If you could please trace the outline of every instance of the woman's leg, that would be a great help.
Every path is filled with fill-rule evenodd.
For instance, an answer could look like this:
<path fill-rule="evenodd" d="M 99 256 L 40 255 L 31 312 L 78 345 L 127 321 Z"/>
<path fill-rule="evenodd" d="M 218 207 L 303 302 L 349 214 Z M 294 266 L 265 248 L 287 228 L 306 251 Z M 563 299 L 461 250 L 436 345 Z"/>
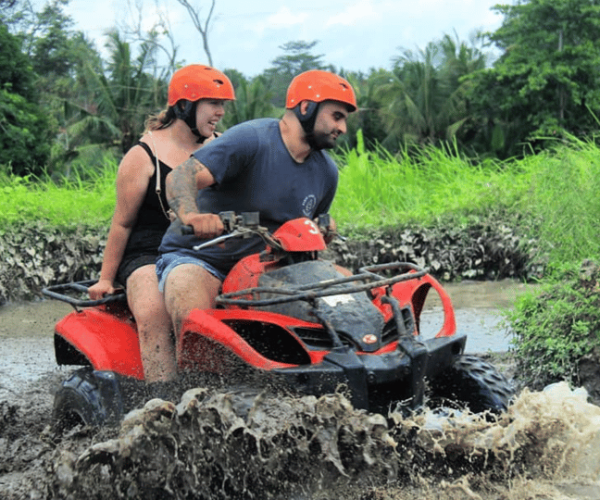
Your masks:
<path fill-rule="evenodd" d="M 137 325 L 141 355 L 146 383 L 175 380 L 177 373 L 177 367 L 172 336 L 172 325 L 170 317 L 166 309 L 163 296 L 158 289 L 158 282 L 154 265 L 145 265 L 135 270 L 127 280 L 127 293 L 128 303 Z"/>

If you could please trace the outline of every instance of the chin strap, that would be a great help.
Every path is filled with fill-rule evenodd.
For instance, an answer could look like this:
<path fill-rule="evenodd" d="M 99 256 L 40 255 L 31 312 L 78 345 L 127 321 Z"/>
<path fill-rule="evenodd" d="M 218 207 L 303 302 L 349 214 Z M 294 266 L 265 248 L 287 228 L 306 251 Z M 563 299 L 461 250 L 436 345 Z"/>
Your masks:
<path fill-rule="evenodd" d="M 312 101 L 307 101 L 308 105 L 305 114 L 302 114 L 300 108 L 300 104 L 293 108 L 294 113 L 298 119 L 306 135 L 309 144 L 314 150 L 316 145 L 314 141 L 314 127 L 319 108 L 320 103 Z"/>
<path fill-rule="evenodd" d="M 196 109 L 198 101 L 192 101 L 184 100 L 185 104 L 183 108 L 179 107 L 178 103 L 173 106 L 174 111 L 177 118 L 185 122 L 188 126 L 193 134 L 198 138 L 197 143 L 203 143 L 207 137 L 201 135 L 199 131 L 196 126 Z"/>

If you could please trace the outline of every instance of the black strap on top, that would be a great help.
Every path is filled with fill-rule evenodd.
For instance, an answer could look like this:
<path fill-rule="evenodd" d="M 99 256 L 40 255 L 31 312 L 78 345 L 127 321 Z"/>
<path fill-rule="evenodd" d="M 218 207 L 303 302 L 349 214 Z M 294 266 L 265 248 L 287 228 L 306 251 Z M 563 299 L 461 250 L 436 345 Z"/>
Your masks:
<path fill-rule="evenodd" d="M 138 141 L 138 145 L 140 145 L 147 153 L 152 161 L 155 165 L 155 174 L 156 178 L 155 187 L 155 192 L 158 198 L 161 207 L 164 214 L 166 218 L 170 220 L 169 211 L 171 210 L 167 210 L 161 196 L 162 191 L 161 186 L 161 175 L 160 164 L 158 158 L 154 154 L 151 148 L 145 143 L 141 141 Z"/>
<path fill-rule="evenodd" d="M 149 156 L 152 162 L 154 163 L 156 162 L 156 158 L 152 150 L 147 143 L 140 141 L 138 141 L 137 145 L 141 146 L 147 153 Z"/>

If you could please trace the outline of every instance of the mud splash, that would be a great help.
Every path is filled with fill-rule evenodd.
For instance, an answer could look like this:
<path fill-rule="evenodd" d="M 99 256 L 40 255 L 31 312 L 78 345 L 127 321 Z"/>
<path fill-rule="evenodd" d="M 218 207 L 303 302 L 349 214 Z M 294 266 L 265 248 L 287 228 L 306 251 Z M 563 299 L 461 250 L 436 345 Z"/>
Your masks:
<path fill-rule="evenodd" d="M 248 397 L 242 394 L 222 393 L 202 388 L 188 391 L 178 405 L 154 399 L 128 415 L 119 429 L 79 429 L 67 436 L 54 436 L 48 427 L 38 426 L 37 444 L 17 451 L 21 462 L 11 467 L 25 467 L 29 471 L 19 484 L 10 483 L 10 474 L 4 474 L 0 489 L 6 499 L 28 498 L 67 499 L 304 499 L 345 498 L 349 500 L 462 499 L 572 499 L 600 498 L 600 408 L 587 403 L 585 390 L 572 391 L 563 382 L 540 392 L 522 391 L 507 413 L 496 418 L 460 413 L 442 415 L 429 411 L 407 418 L 392 413 L 388 419 L 353 409 L 343 394 L 297 398 L 261 394 L 247 407 Z M 19 419 L 4 402 L 0 409 L 2 448 L 19 447 Z"/>

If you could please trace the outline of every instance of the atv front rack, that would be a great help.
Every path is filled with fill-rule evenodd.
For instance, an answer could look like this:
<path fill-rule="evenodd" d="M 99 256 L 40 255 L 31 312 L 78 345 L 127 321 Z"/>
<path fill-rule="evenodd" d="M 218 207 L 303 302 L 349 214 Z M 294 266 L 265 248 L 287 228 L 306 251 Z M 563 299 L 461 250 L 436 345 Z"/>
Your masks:
<path fill-rule="evenodd" d="M 297 301 L 304 301 L 311 302 L 318 298 L 323 297 L 356 293 L 366 291 L 380 287 L 387 287 L 400 282 L 422 278 L 428 271 L 409 262 L 396 262 L 392 263 L 361 267 L 358 274 L 337 279 L 327 280 L 289 288 L 273 287 L 255 287 L 220 295 L 216 299 L 216 303 L 220 305 L 234 305 L 240 307 L 256 307 L 276 305 Z M 402 268 L 402 273 L 387 279 L 376 272 L 396 270 Z M 258 298 L 261 294 L 268 294 L 279 295 L 278 297 L 264 298 Z M 354 284 L 357 282 L 364 282 L 361 284 Z"/>
<path fill-rule="evenodd" d="M 92 307 L 118 301 L 122 301 L 126 300 L 126 296 L 124 292 L 120 292 L 112 295 L 108 295 L 98 300 L 91 300 L 88 298 L 81 298 L 88 296 L 88 288 L 97 282 L 95 279 L 55 285 L 47 287 L 42 290 L 42 294 L 53 299 L 65 302 L 71 305 L 77 310 L 78 307 Z"/>

